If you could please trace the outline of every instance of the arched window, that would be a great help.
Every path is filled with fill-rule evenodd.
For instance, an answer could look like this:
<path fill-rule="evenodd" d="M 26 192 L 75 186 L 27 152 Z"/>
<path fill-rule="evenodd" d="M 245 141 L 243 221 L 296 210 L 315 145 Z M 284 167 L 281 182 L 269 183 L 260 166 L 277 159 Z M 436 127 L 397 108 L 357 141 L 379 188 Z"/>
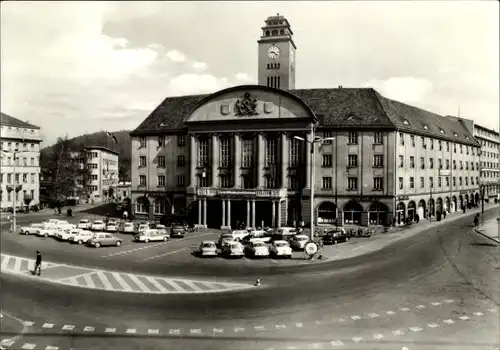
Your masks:
<path fill-rule="evenodd" d="M 388 207 L 384 204 L 379 202 L 375 202 L 373 203 L 372 203 L 369 209 L 369 224 L 372 225 L 383 225 L 387 223 L 388 217 Z"/>
<path fill-rule="evenodd" d="M 165 212 L 165 200 L 161 198 L 157 198 L 154 202 L 154 214 L 164 214 Z"/>
<path fill-rule="evenodd" d="M 141 197 L 137 199 L 135 205 L 135 212 L 137 213 L 144 214 L 148 213 L 148 201 L 145 197 Z"/>
<path fill-rule="evenodd" d="M 336 219 L 337 213 L 335 204 L 331 202 L 322 202 L 318 208 L 318 224 L 334 224 Z"/>
<path fill-rule="evenodd" d="M 278 31 L 275 29 L 276 30 L 272 30 L 272 36 L 277 36 L 278 35 Z"/>
<path fill-rule="evenodd" d="M 359 225 L 361 222 L 361 214 L 363 210 L 362 206 L 359 203 L 352 201 L 346 204 L 343 209 L 343 219 L 345 224 L 352 224 Z"/>
<path fill-rule="evenodd" d="M 265 36 L 270 36 L 270 31 L 266 31 L 265 34 Z"/>
<path fill-rule="evenodd" d="M 284 29 L 281 29 L 280 31 L 280 35 L 284 35 L 285 33 Z"/>

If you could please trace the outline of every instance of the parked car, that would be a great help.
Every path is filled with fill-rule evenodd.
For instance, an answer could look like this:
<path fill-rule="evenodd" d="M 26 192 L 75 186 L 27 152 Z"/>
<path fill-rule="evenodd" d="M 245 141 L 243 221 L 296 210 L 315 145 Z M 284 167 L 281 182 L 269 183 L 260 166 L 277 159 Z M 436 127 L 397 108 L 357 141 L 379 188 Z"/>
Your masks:
<path fill-rule="evenodd" d="M 259 230 L 260 231 L 251 231 L 250 234 L 249 234 L 239 241 L 246 245 L 250 243 L 250 242 L 259 241 L 267 243 L 271 242 L 272 236 L 272 234 L 262 230 L 263 231 Z"/>
<path fill-rule="evenodd" d="M 94 235 L 94 233 L 90 231 L 86 230 L 81 230 L 67 240 L 71 243 L 76 243 L 82 245 L 80 244 L 87 243 Z"/>
<path fill-rule="evenodd" d="M 230 232 L 230 233 L 234 241 L 238 241 L 237 242 L 241 240 L 249 234 L 250 233 L 246 230 L 234 230 Z"/>
<path fill-rule="evenodd" d="M 176 224 L 172 226 L 171 231 L 171 237 L 179 237 L 183 238 L 185 235 L 186 231 L 184 226 L 179 224 Z"/>
<path fill-rule="evenodd" d="M 246 246 L 245 247 L 245 254 L 246 256 L 254 258 L 259 257 L 268 257 L 269 255 L 269 249 L 266 243 L 265 243 L 261 241 L 253 241 L 255 242 L 251 242 Z"/>
<path fill-rule="evenodd" d="M 38 236 L 49 237 L 53 237 L 58 233 L 59 229 L 54 225 L 48 225 L 44 228 L 40 229 L 37 233 Z"/>
<path fill-rule="evenodd" d="M 81 219 L 77 225 L 77 228 L 88 230 L 89 229 L 92 227 L 92 224 L 89 219 Z"/>
<path fill-rule="evenodd" d="M 135 227 L 133 222 L 123 222 L 125 223 L 121 223 L 118 227 L 118 231 L 124 233 L 134 233 L 135 231 Z"/>
<path fill-rule="evenodd" d="M 328 231 L 322 238 L 324 244 L 336 244 L 339 242 L 345 242 L 349 240 L 349 235 L 342 229 L 333 229 L 335 230 Z"/>
<path fill-rule="evenodd" d="M 282 240 L 288 240 L 298 233 L 296 228 L 292 227 L 283 227 L 279 228 L 273 233 L 282 237 Z"/>
<path fill-rule="evenodd" d="M 105 224 L 103 220 L 94 220 L 92 224 L 91 229 L 94 231 L 104 231 L 105 229 Z"/>
<path fill-rule="evenodd" d="M 161 224 L 157 224 L 155 228 L 159 231 L 169 235 L 169 237 L 171 236 L 168 234 L 168 230 L 166 226 Z"/>
<path fill-rule="evenodd" d="M 134 241 L 139 242 L 144 242 L 146 243 L 152 241 L 162 241 L 166 242 L 170 238 L 169 234 L 163 232 L 157 229 L 149 229 L 139 233 L 134 236 Z"/>
<path fill-rule="evenodd" d="M 32 224 L 29 226 L 24 226 L 20 228 L 20 233 L 23 234 L 27 235 L 36 234 L 43 228 L 36 224 Z"/>
<path fill-rule="evenodd" d="M 118 223 L 115 221 L 111 221 L 110 219 L 106 225 L 106 231 L 109 232 L 117 232 L 118 227 Z"/>
<path fill-rule="evenodd" d="M 219 254 L 217 254 L 217 249 L 216 245 L 214 241 L 203 241 L 199 246 L 196 252 L 198 256 L 203 257 L 208 256 L 215 257 Z"/>
<path fill-rule="evenodd" d="M 223 246 L 225 242 L 232 241 L 233 241 L 233 237 L 232 233 L 222 233 L 219 238 L 218 243 L 218 247 L 222 247 Z"/>
<path fill-rule="evenodd" d="M 93 237 L 92 238 L 88 240 L 87 244 L 96 248 L 98 248 L 102 246 L 117 246 L 117 247 L 121 246 L 122 242 L 119 238 L 113 236 L 112 234 L 103 232 L 98 232 L 100 233 L 95 233 Z"/>
<path fill-rule="evenodd" d="M 276 257 L 285 257 L 291 259 L 292 257 L 292 250 L 288 242 L 284 240 L 280 241 L 275 241 L 271 243 L 270 250 L 270 255 Z"/>
<path fill-rule="evenodd" d="M 226 256 L 227 257 L 243 257 L 244 255 L 243 245 L 241 243 L 234 241 L 228 241 L 223 245 L 222 250 L 222 255 Z"/>
<path fill-rule="evenodd" d="M 150 229 L 150 224 L 144 223 L 146 224 L 142 223 L 144 224 L 139 224 L 137 230 L 138 234 L 139 233 L 146 230 Z"/>
<path fill-rule="evenodd" d="M 299 250 L 303 250 L 305 247 L 305 246 L 310 239 L 308 236 L 304 235 L 296 235 L 292 237 L 291 237 L 289 241 L 290 247 L 293 249 Z"/>
<path fill-rule="evenodd" d="M 64 229 L 57 232 L 57 234 L 55 236 L 56 239 L 63 241 L 67 241 L 72 237 L 81 231 L 81 229 Z"/>

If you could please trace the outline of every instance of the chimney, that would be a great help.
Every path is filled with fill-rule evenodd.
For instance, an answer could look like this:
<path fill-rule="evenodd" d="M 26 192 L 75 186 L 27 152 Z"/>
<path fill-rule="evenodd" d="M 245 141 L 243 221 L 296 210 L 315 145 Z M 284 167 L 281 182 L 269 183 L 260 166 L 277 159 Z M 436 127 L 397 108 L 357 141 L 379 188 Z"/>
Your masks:
<path fill-rule="evenodd" d="M 344 87 L 341 85 L 339 85 L 338 88 L 341 89 Z"/>

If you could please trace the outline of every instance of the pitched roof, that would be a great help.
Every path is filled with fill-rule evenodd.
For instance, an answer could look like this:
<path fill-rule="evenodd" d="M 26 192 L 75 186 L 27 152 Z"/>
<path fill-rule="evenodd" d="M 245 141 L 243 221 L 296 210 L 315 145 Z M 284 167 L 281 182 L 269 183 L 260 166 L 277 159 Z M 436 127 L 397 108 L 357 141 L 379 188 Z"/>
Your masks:
<path fill-rule="evenodd" d="M 332 89 L 308 89 L 286 90 L 308 104 L 319 120 L 321 127 L 344 128 L 385 128 L 398 129 L 409 132 L 448 140 L 478 146 L 476 141 L 465 125 L 458 120 L 453 120 L 425 110 L 386 98 L 371 88 L 334 88 Z M 175 131 L 185 127 L 184 120 L 202 100 L 210 96 L 209 94 L 171 97 L 167 97 L 130 135 L 135 136 Z M 268 89 L 273 88 L 261 87 Z"/>
<path fill-rule="evenodd" d="M 1 125 L 24 128 L 33 129 L 40 129 L 40 127 L 34 125 L 16 118 L 10 116 L 1 112 L 0 113 L 0 125 Z"/>

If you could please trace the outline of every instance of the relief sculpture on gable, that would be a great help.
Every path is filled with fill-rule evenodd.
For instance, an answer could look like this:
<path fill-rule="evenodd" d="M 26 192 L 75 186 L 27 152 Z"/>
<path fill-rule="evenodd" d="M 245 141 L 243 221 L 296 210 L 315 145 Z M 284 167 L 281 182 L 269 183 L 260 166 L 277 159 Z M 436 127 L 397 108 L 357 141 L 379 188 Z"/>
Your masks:
<path fill-rule="evenodd" d="M 235 104 L 235 115 L 238 116 L 251 116 L 258 115 L 257 108 L 257 99 L 253 98 L 250 94 L 249 92 L 246 92 L 241 100 L 239 98 Z"/>

